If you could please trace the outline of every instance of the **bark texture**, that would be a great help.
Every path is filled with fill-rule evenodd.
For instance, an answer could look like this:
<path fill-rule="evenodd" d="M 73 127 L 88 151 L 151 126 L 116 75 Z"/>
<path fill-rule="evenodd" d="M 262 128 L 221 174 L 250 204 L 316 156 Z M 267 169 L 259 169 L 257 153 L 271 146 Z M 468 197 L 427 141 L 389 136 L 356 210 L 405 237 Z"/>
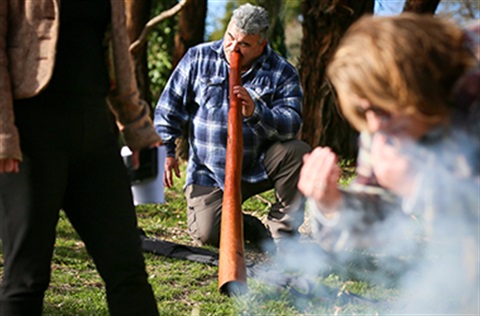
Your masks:
<path fill-rule="evenodd" d="M 145 24 L 147 23 L 151 13 L 151 0 L 133 1 L 124 0 L 125 3 L 126 15 L 127 32 L 130 44 L 136 40 L 140 35 Z M 135 64 L 135 73 L 140 94 L 140 97 L 150 105 L 152 98 L 149 91 L 149 84 L 147 58 L 147 47 L 145 46 L 141 48 L 134 60 Z"/>
<path fill-rule="evenodd" d="M 403 11 L 406 12 L 414 12 L 424 14 L 434 14 L 437 8 L 440 1 L 441 0 L 406 0 L 404 6 Z"/>
<path fill-rule="evenodd" d="M 303 20 L 303 34 L 300 65 L 300 73 L 305 96 L 303 106 L 303 123 L 301 138 L 313 147 L 320 146 L 328 146 L 344 159 L 355 159 L 357 152 L 357 134 L 343 117 L 340 112 L 333 87 L 325 79 L 325 73 L 326 67 L 342 36 L 348 27 L 362 15 L 366 13 L 373 13 L 374 0 L 304 0 L 302 4 Z"/>

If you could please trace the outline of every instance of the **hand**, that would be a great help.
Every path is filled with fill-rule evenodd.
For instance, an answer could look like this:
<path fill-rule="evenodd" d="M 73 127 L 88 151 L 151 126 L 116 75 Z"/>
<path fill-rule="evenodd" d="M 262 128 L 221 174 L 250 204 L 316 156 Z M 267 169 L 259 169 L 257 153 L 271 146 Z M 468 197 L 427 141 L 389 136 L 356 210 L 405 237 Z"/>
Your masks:
<path fill-rule="evenodd" d="M 387 141 L 387 137 L 382 134 L 376 134 L 373 139 L 371 149 L 371 154 L 373 171 L 379 184 L 383 187 L 401 196 L 407 196 L 411 192 L 415 178 L 415 174 L 414 169 L 408 158 L 400 153 L 398 149 L 401 147 L 401 141 L 397 138 L 390 138 L 394 143 L 392 144 Z"/>
<path fill-rule="evenodd" d="M 180 178 L 181 174 L 180 173 L 178 162 L 176 158 L 169 156 L 171 157 L 166 157 L 165 164 L 164 181 L 164 185 L 168 188 L 172 187 L 173 185 L 173 178 L 172 169 L 177 177 L 178 178 Z"/>
<path fill-rule="evenodd" d="M 140 165 L 139 158 L 139 150 L 134 150 L 133 149 L 131 158 L 132 160 L 132 167 L 134 170 L 138 169 Z M 155 142 L 149 147 L 157 147 L 162 145 L 162 142 Z"/>
<path fill-rule="evenodd" d="M 248 92 L 244 87 L 238 85 L 233 87 L 233 93 L 240 99 L 242 106 L 242 113 L 244 117 L 249 117 L 253 114 L 255 107 L 254 101 Z"/>
<path fill-rule="evenodd" d="M 300 191 L 304 196 L 312 198 L 316 201 L 318 207 L 326 213 L 330 213 L 336 211 L 336 207 L 340 200 L 340 192 L 337 185 L 340 174 L 340 169 L 337 164 L 337 156 L 329 147 L 317 147 L 310 153 L 305 155 L 303 159 L 303 164 L 297 186 Z"/>
<path fill-rule="evenodd" d="M 18 173 L 19 171 L 19 164 L 18 160 L 10 158 L 5 158 L 7 159 L 0 159 L 0 173 Z"/>

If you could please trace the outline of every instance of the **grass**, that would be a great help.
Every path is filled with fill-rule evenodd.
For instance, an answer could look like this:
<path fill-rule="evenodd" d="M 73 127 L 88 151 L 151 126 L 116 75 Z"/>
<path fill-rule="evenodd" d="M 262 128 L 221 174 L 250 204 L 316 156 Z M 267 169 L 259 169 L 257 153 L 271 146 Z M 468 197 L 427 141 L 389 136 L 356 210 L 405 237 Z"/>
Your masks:
<path fill-rule="evenodd" d="M 248 278 L 248 294 L 241 296 L 231 297 L 218 293 L 218 268 L 200 263 L 163 257 L 145 253 L 147 270 L 161 314 L 166 315 L 324 315 L 340 314 L 356 315 L 373 311 L 386 312 L 382 305 L 373 305 L 366 300 L 356 299 L 347 293 L 357 294 L 368 299 L 385 302 L 393 299 L 398 294 L 394 287 L 356 276 L 352 278 L 346 271 L 357 268 L 353 262 L 341 267 L 328 267 L 320 273 L 305 275 L 293 268 L 282 274 L 272 282 L 265 282 L 260 279 Z M 52 264 L 52 277 L 50 286 L 46 293 L 44 308 L 44 315 L 108 315 L 103 283 L 96 271 L 92 261 L 87 254 L 82 242 L 62 212 L 57 229 L 57 239 Z M 144 205 L 137 207 L 139 225 L 150 236 L 183 244 L 191 245 L 191 240 L 186 231 L 186 204 L 182 191 L 183 179 L 177 179 L 174 188 L 165 190 L 167 204 L 157 205 Z M 271 191 L 248 200 L 243 206 L 244 210 L 264 219 L 268 211 L 269 201 L 273 201 L 273 192 Z M 273 269 L 283 263 L 281 257 L 270 258 L 252 250 L 246 250 L 247 262 L 255 261 L 260 268 L 266 265 L 267 269 Z M 274 282 L 285 281 L 285 276 L 298 276 L 275 286 Z M 0 277 L 3 273 L 3 262 L 0 258 Z M 312 266 L 322 265 L 322 262 L 311 261 Z M 308 235 L 308 227 L 303 230 Z M 348 183 L 348 177 L 343 182 Z"/>

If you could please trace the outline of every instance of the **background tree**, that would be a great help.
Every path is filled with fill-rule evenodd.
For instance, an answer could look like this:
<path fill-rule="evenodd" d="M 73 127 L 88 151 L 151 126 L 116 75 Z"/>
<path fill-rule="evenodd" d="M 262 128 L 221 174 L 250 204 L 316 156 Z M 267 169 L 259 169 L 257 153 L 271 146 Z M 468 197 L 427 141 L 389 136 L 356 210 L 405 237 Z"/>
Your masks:
<path fill-rule="evenodd" d="M 284 21 L 285 31 L 285 43 L 287 50 L 287 57 L 288 61 L 292 63 L 295 67 L 299 68 L 301 49 L 301 40 L 303 32 L 302 29 L 302 1 L 286 1 L 284 5 L 285 5 L 285 17 Z"/>
<path fill-rule="evenodd" d="M 148 72 L 148 76 L 150 80 L 150 93 L 152 97 L 152 102 L 155 103 L 163 90 L 170 75 L 173 67 L 172 57 L 175 45 L 174 42 L 175 31 L 178 24 L 178 14 L 172 18 L 164 20 L 158 25 L 154 29 L 149 36 L 148 41 L 147 56 Z M 152 0 L 152 9 L 150 14 L 150 18 L 157 16 L 162 12 L 175 6 L 179 2 L 176 0 Z M 135 2 L 142 2 L 140 1 L 132 1 Z"/>
<path fill-rule="evenodd" d="M 162 90 L 170 74 L 172 67 L 172 51 L 169 50 L 174 47 L 174 28 L 176 24 L 176 19 L 175 15 L 185 6 L 185 1 L 169 0 L 165 1 L 157 0 L 151 0 L 135 1 L 123 0 L 125 3 L 127 15 L 126 14 L 127 31 L 131 43 L 135 42 L 135 48 L 132 52 L 135 64 L 136 76 L 142 98 L 152 104 L 152 99 L 156 98 Z"/>
<path fill-rule="evenodd" d="M 173 54 L 173 60 L 172 69 L 174 69 L 189 48 L 204 41 L 205 23 L 207 12 L 207 0 L 188 0 L 184 8 L 180 13 L 178 21 L 178 29 L 174 37 L 175 48 Z M 176 156 L 185 162 L 188 158 L 188 153 L 189 145 L 186 137 L 187 130 L 184 128 L 184 135 L 176 140 L 177 147 L 176 148 Z"/>
<path fill-rule="evenodd" d="M 357 149 L 356 143 L 357 134 L 342 116 L 337 105 L 333 88 L 325 79 L 325 69 L 340 39 L 348 27 L 362 15 L 366 13 L 373 13 L 374 5 L 374 0 L 304 0 L 302 4 L 303 22 L 303 36 L 301 48 L 300 73 L 303 88 L 305 92 L 303 107 L 303 115 L 304 121 L 301 138 L 313 147 L 318 146 L 329 146 L 340 156 L 347 159 L 356 157 Z"/>
<path fill-rule="evenodd" d="M 129 1 L 125 0 L 125 6 L 127 14 L 126 16 L 127 32 L 131 43 L 137 39 L 141 33 L 145 24 L 147 23 L 150 17 L 152 1 L 151 0 L 135 1 Z M 135 69 L 136 77 L 142 99 L 146 101 L 150 104 L 152 99 L 149 88 L 149 84 L 150 80 L 148 76 L 147 51 L 146 45 L 140 49 L 137 55 L 139 57 L 135 59 Z"/>
<path fill-rule="evenodd" d="M 435 12 L 439 16 L 452 20 L 456 23 L 462 26 L 472 23 L 480 23 L 478 20 L 480 17 L 480 1 L 476 0 L 467 0 L 465 1 L 442 1 Z"/>
<path fill-rule="evenodd" d="M 406 12 L 427 13 L 434 14 L 440 1 L 441 0 L 406 0 L 404 6 L 403 11 Z"/>
<path fill-rule="evenodd" d="M 173 69 L 177 64 L 189 48 L 204 41 L 205 23 L 207 12 L 207 0 L 188 0 L 185 6 L 179 15 L 178 26 L 178 30 L 175 35 L 174 39 L 175 47 L 173 55 Z"/>
<path fill-rule="evenodd" d="M 258 5 L 264 7 L 268 11 L 270 23 L 269 38 L 270 44 L 274 50 L 278 52 L 281 56 L 287 57 L 288 55 L 287 49 L 285 43 L 285 30 L 284 26 L 285 12 L 285 1 L 271 0 L 258 0 Z"/>

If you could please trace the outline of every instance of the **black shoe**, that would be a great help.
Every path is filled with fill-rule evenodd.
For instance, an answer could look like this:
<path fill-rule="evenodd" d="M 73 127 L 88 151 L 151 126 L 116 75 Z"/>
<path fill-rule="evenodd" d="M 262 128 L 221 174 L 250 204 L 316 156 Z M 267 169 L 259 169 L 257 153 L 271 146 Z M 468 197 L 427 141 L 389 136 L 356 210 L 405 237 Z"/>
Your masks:
<path fill-rule="evenodd" d="M 267 227 L 257 218 L 248 214 L 243 214 L 243 227 L 244 239 L 246 246 L 258 250 L 262 252 L 271 252 L 269 248 L 276 248 L 272 247 L 273 241 L 271 234 Z"/>

